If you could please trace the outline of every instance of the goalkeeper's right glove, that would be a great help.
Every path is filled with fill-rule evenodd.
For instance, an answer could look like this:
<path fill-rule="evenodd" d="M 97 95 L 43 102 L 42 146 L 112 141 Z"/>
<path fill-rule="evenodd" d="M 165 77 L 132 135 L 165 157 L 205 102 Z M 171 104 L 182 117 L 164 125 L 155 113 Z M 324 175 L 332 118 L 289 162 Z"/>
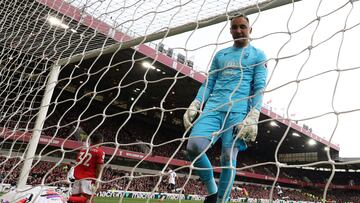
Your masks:
<path fill-rule="evenodd" d="M 188 129 L 191 125 L 198 112 L 200 108 L 201 102 L 195 99 L 190 105 L 185 113 L 183 117 L 183 123 L 185 127 L 185 129 Z"/>

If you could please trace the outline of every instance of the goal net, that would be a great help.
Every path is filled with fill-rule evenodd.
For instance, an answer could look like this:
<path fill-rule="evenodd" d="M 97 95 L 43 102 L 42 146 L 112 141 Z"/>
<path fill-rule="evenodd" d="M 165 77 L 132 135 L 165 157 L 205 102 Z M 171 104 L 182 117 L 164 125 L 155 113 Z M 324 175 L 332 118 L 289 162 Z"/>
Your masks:
<path fill-rule="evenodd" d="M 187 199 L 200 200 L 206 195 L 204 186 L 199 182 L 195 166 L 188 159 L 186 149 L 189 131 L 184 130 L 182 117 L 208 75 L 211 62 L 216 52 L 235 43 L 229 32 L 230 18 L 241 13 L 249 17 L 252 29 L 250 43 L 264 51 L 267 56 L 266 64 L 269 74 L 263 100 L 257 140 L 244 152 L 239 154 L 234 186 L 226 189 L 233 191 L 231 197 L 234 201 L 243 198 L 268 200 L 300 197 L 310 201 L 323 201 L 337 198 L 335 192 L 328 195 L 329 188 L 345 187 L 339 180 L 344 176 L 338 171 L 354 169 L 355 174 L 360 160 L 339 161 L 342 154 L 349 156 L 356 147 L 352 144 L 356 138 L 356 122 L 359 118 L 360 100 L 356 93 L 359 74 L 359 63 L 356 51 L 359 33 L 359 4 L 354 0 L 343 1 L 319 0 L 199 0 L 157 1 L 67 0 L 2 0 L 1 4 L 0 25 L 0 103 L 0 156 L 1 192 L 32 186 L 48 186 L 59 189 L 65 193 L 72 189 L 67 174 L 75 162 L 79 149 L 88 148 L 91 136 L 98 133 L 104 135 L 105 166 L 99 179 L 98 196 L 114 196 L 119 201 L 131 197 Z M 217 181 L 221 170 L 219 158 L 221 146 L 217 143 L 205 152 L 211 160 Z M 168 190 L 167 183 L 171 169 L 176 172 L 178 177 L 175 188 Z M 285 195 L 281 195 L 276 187 L 279 182 L 292 190 L 283 190 Z M 312 193 L 301 191 L 304 186 L 319 189 Z M 250 192 L 247 197 L 242 190 L 244 183 Z M 356 180 L 349 178 L 353 187 Z M 318 172 L 323 179 L 317 179 Z M 351 155 L 360 157 L 360 153 Z"/>

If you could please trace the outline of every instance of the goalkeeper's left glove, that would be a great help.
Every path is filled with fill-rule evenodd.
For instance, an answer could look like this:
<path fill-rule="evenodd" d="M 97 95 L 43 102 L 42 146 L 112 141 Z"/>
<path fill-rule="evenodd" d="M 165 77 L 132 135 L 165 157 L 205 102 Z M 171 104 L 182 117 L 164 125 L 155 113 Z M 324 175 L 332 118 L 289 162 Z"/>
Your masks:
<path fill-rule="evenodd" d="M 241 124 L 237 125 L 235 128 L 234 134 L 234 138 L 236 138 L 236 137 L 245 141 L 246 142 L 254 142 L 256 138 L 258 129 L 258 126 L 257 126 L 260 114 L 260 111 L 256 109 L 251 109 L 244 120 L 243 120 Z"/>

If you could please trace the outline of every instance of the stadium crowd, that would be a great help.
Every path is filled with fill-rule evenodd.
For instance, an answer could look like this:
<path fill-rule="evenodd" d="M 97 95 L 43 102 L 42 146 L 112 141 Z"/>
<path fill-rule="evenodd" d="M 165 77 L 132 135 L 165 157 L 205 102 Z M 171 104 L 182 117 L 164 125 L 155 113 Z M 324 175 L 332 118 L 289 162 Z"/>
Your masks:
<path fill-rule="evenodd" d="M 102 181 L 100 190 L 104 191 L 109 190 L 118 190 L 137 191 L 150 192 L 154 190 L 156 192 L 174 192 L 167 189 L 167 175 L 163 175 L 160 181 L 160 175 L 143 174 L 136 172 L 131 175 L 129 171 L 120 170 L 109 166 L 104 169 L 102 176 Z M 65 164 L 63 163 L 57 166 L 53 162 L 39 161 L 32 169 L 27 184 L 34 185 L 40 184 L 43 179 L 45 184 L 56 186 L 61 186 L 68 187 L 69 183 L 67 180 L 67 173 L 71 166 L 71 163 Z M 322 191 L 312 188 L 292 188 L 282 187 L 283 194 L 279 195 L 275 187 L 274 189 L 273 196 L 274 199 L 284 199 L 308 201 L 319 201 L 323 195 Z M 264 199 L 268 199 L 271 191 L 271 186 L 262 184 L 244 183 L 236 183 L 233 189 L 232 198 L 243 198 L 247 196 L 242 189 L 245 188 L 249 198 Z M 0 159 L 0 176 L 2 183 L 15 185 L 20 171 L 19 158 L 6 159 L 2 156 Z M 188 179 L 186 174 L 181 174 L 176 182 L 177 193 L 183 188 L 183 194 L 193 194 L 202 195 L 206 194 L 204 188 L 199 180 L 192 177 Z M 327 199 L 339 202 L 360 202 L 360 198 L 357 191 L 341 190 L 329 190 L 327 194 Z"/>
<path fill-rule="evenodd" d="M 119 127 L 126 121 L 127 115 L 114 118 L 107 117 L 104 122 L 102 115 L 94 109 L 88 109 L 81 119 L 74 115 L 79 115 L 78 111 L 72 114 L 70 111 L 65 115 L 55 111 L 45 122 L 43 134 L 49 136 L 54 136 L 65 139 L 78 140 L 79 138 L 75 130 L 78 120 L 81 120 L 79 126 L 84 132 L 89 133 L 96 130 L 97 133 L 101 133 L 104 137 L 106 142 L 119 142 L 121 149 L 144 153 L 151 153 L 151 155 L 163 156 L 168 157 L 173 154 L 175 149 L 181 144 L 180 140 L 169 142 L 175 138 L 179 138 L 183 136 L 182 131 L 178 131 L 164 122 L 158 131 L 153 121 L 149 121 L 144 117 L 133 115 L 119 131 Z M 152 191 L 157 185 L 157 192 L 163 192 L 167 191 L 166 176 L 159 180 L 159 176 L 150 175 L 144 176 L 138 173 L 133 174 L 134 178 L 130 181 L 129 176 L 129 172 L 108 167 L 104 170 L 102 179 L 101 190 L 109 190 L 114 189 L 134 191 Z M 63 164 L 55 167 L 54 163 L 42 161 L 32 168 L 28 183 L 32 185 L 40 184 L 44 177 L 45 184 L 50 184 L 60 186 L 68 186 L 66 179 L 66 175 L 71 165 Z M 282 169 L 280 175 L 283 178 L 293 178 L 314 183 L 325 183 L 331 172 L 293 169 Z M 2 183 L 6 183 L 15 185 L 19 175 L 19 169 L 21 165 L 18 158 L 6 159 L 3 157 L 0 158 L 0 176 Z M 309 201 L 320 200 L 322 196 L 322 192 L 317 190 L 305 188 L 296 189 L 292 188 L 283 188 L 284 197 L 293 200 L 302 200 Z M 235 188 L 246 188 L 251 198 L 269 198 L 270 188 L 268 185 L 245 184 L 247 185 L 235 185 L 233 194 L 232 192 L 233 197 L 245 197 L 243 190 L 238 190 Z M 184 186 L 184 193 L 189 194 L 197 194 L 202 195 L 206 194 L 204 188 L 199 180 L 191 178 L 187 180 L 186 175 L 182 174 L 177 180 L 176 184 L 178 188 Z M 331 190 L 328 193 L 328 198 L 340 202 L 347 201 L 360 202 L 357 191 Z M 332 182 L 341 185 L 360 185 L 360 177 L 354 176 L 348 173 L 336 173 Z M 254 155 L 238 156 L 238 167 L 244 167 L 267 161 L 260 157 L 254 157 Z M 276 167 L 272 165 L 248 168 L 245 171 L 264 175 L 275 176 L 276 172 Z M 220 161 L 219 157 L 220 147 L 215 145 L 212 149 L 207 152 L 212 159 L 214 166 L 219 166 Z M 4 126 L 7 128 L 14 128 L 22 130 L 31 129 L 31 125 L 13 122 L 7 122 Z M 175 156 L 176 159 L 187 160 L 184 142 L 178 151 Z M 153 149 L 147 144 L 138 144 L 141 142 L 146 143 L 150 143 L 153 137 Z M 274 189 L 274 198 L 280 198 Z M 98 127 L 94 123 L 100 124 Z"/>
<path fill-rule="evenodd" d="M 134 115 L 119 132 L 117 139 L 121 149 L 137 152 L 159 156 L 168 157 L 174 153 L 174 149 L 177 149 L 180 144 L 181 146 L 173 158 L 183 160 L 188 160 L 185 148 L 186 142 L 176 141 L 168 142 L 170 141 L 183 136 L 182 133 L 168 127 L 167 128 L 165 122 L 155 135 L 156 127 L 150 123 L 155 121 L 139 120 L 145 118 L 139 118 Z M 96 132 L 100 133 L 104 136 L 105 142 L 114 142 L 119 126 L 119 120 L 124 120 L 124 118 L 110 119 L 105 122 L 101 122 L 100 118 L 95 117 L 90 120 L 84 121 L 80 123 L 81 129 L 88 133 L 92 131 L 97 127 Z M 283 168 L 281 173 L 279 175 L 280 178 L 296 178 L 305 182 L 322 183 L 326 183 L 327 179 L 325 178 L 330 176 L 329 172 L 316 171 L 325 174 L 321 176 L 314 175 L 313 171 L 306 170 L 288 169 Z M 56 131 L 56 125 L 60 118 L 55 116 L 54 119 L 48 119 L 46 124 L 47 127 L 44 134 L 50 136 L 55 134 L 58 137 L 67 138 L 74 140 L 78 138 L 72 133 L 74 130 L 73 126 L 63 125 Z M 267 160 L 260 156 L 250 153 L 238 157 L 238 168 L 245 167 L 260 163 L 267 162 L 273 160 Z M 276 165 L 266 165 L 266 166 L 246 168 L 244 171 L 271 176 L 276 176 Z M 220 145 L 215 145 L 207 153 L 211 158 L 213 166 L 220 166 Z M 340 173 L 335 176 L 333 181 L 337 184 L 346 185 L 349 183 L 345 180 L 351 180 L 351 177 L 343 177 L 345 173 Z M 70 123 L 77 120 L 77 117 L 69 114 L 66 118 L 65 123 L 69 122 Z M 141 143 L 150 143 L 153 137 L 153 148 L 151 149 L 149 144 L 138 144 Z M 92 123 L 102 123 L 100 126 L 96 126 Z M 138 123 L 142 123 L 141 129 L 138 127 Z M 360 178 L 355 180 L 355 182 L 360 183 Z"/>
<path fill-rule="evenodd" d="M 186 147 L 186 141 L 182 142 L 178 139 L 183 136 L 183 131 L 177 131 L 176 129 L 172 129 L 167 123 L 163 123 L 159 130 L 156 130 L 157 126 L 153 125 L 154 121 L 150 121 L 145 118 L 134 115 L 128 120 L 122 129 L 118 132 L 121 121 L 126 119 L 124 118 L 107 118 L 106 122 L 101 122 L 102 117 L 94 117 L 89 120 L 84 120 L 78 125 L 84 132 L 88 133 L 92 132 L 96 127 L 96 132 L 102 134 L 105 142 L 115 142 L 115 138 L 117 137 L 117 142 L 120 143 L 120 149 L 126 150 L 159 156 L 163 156 L 168 157 L 174 153 L 174 149 L 177 149 L 181 145 L 174 157 L 175 159 L 188 160 L 188 157 L 185 149 Z M 54 112 L 53 116 L 46 120 L 45 126 L 44 135 L 52 136 L 54 135 L 59 138 L 77 140 L 78 136 L 74 128 L 78 119 L 75 115 L 70 113 L 60 120 L 61 115 Z M 244 167 L 258 163 L 264 162 L 270 160 L 265 160 L 261 157 L 247 156 L 239 156 L 238 159 L 239 167 Z M 210 156 L 208 157 L 214 157 L 211 162 L 215 166 L 220 166 L 220 145 L 216 145 L 206 153 Z M 254 172 L 266 175 L 274 176 L 274 167 L 270 166 L 244 169 L 244 171 Z M 154 136 L 153 147 L 150 147 L 151 140 Z M 86 116 L 90 117 L 97 113 L 93 112 Z M 73 123 L 73 125 L 62 125 L 65 123 Z M 98 126 L 94 125 L 94 123 L 102 123 Z M 60 128 L 56 128 L 59 121 Z M 138 127 L 139 123 L 142 124 L 141 128 Z M 139 144 L 140 142 L 149 144 Z"/>

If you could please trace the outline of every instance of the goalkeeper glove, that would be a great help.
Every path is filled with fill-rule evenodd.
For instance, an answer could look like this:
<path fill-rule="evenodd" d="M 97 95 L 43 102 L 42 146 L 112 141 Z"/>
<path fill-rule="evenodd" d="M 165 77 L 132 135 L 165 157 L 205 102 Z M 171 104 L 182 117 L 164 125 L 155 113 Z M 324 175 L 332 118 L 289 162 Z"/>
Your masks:
<path fill-rule="evenodd" d="M 183 123 L 185 127 L 185 129 L 188 129 L 191 125 L 198 112 L 200 108 L 201 102 L 195 99 L 190 105 L 187 110 L 183 116 Z"/>
<path fill-rule="evenodd" d="M 237 125 L 235 128 L 234 134 L 234 138 L 236 137 L 245 141 L 246 142 L 254 142 L 256 138 L 258 129 L 258 126 L 257 126 L 260 114 L 260 111 L 256 109 L 251 109 L 244 120 L 243 120 L 241 124 Z"/>

